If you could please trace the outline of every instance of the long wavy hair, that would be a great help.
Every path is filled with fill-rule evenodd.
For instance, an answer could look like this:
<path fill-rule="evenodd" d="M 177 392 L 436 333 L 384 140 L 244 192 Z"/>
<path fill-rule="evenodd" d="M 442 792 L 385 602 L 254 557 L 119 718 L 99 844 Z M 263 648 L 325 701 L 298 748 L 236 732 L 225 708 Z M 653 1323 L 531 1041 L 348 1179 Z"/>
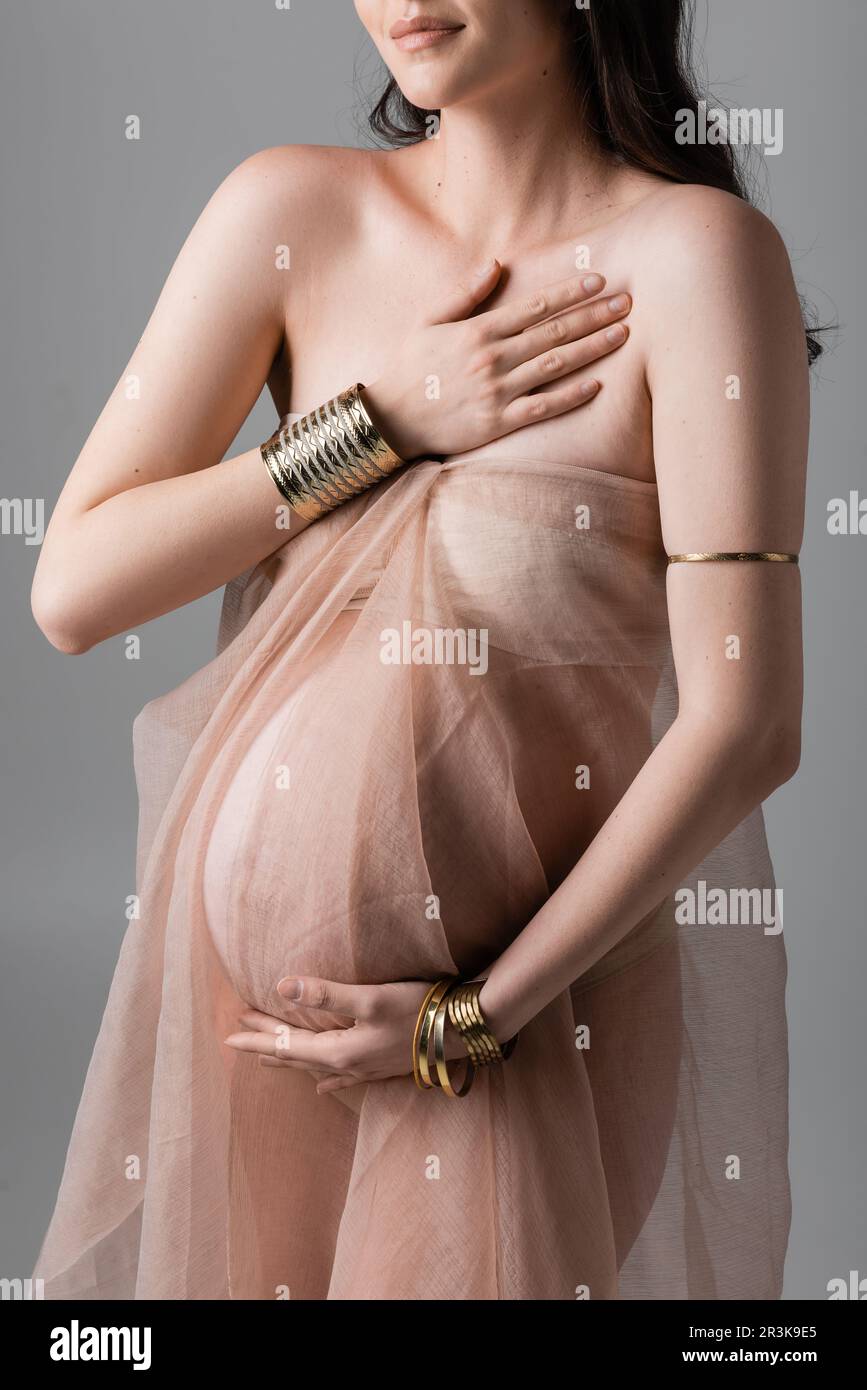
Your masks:
<path fill-rule="evenodd" d="M 578 9 L 571 0 L 551 0 L 561 8 L 572 90 L 584 122 L 595 136 L 601 149 L 624 163 L 678 183 L 716 187 L 752 203 L 745 172 L 731 143 L 679 144 L 675 138 L 679 111 L 697 111 L 701 95 L 692 66 L 693 0 L 592 0 L 587 9 Z M 392 77 L 369 113 L 369 125 L 378 142 L 393 147 L 415 144 L 425 138 L 438 111 L 420 108 L 408 101 Z M 824 350 L 816 335 L 824 330 L 811 323 L 805 306 L 806 341 L 811 365 Z"/>

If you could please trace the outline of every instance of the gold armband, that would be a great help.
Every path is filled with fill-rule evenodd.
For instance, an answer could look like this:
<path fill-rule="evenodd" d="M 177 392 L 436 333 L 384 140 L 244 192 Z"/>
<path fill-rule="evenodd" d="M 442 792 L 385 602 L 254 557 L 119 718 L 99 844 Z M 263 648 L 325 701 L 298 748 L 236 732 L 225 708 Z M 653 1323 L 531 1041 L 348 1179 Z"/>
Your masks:
<path fill-rule="evenodd" d="M 668 555 L 668 563 L 691 563 L 715 561 L 758 561 L 791 563 L 798 564 L 799 557 L 795 554 L 774 552 L 699 552 Z"/>

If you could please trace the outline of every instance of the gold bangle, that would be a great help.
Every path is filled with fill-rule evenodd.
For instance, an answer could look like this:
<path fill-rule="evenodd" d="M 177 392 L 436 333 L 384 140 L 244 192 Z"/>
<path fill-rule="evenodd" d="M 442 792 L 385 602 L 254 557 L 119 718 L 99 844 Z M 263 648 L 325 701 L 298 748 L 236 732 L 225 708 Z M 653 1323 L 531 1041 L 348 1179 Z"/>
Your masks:
<path fill-rule="evenodd" d="M 448 1014 L 464 1045 L 471 1060 L 477 1068 L 488 1065 L 493 1059 L 486 1048 L 474 1034 L 465 1028 L 459 1028 L 455 1022 L 455 1008 L 460 1006 L 456 1004 L 451 994 L 448 999 Z"/>
<path fill-rule="evenodd" d="M 436 982 L 425 998 L 417 1023 L 417 1046 L 414 1054 L 418 1070 L 418 1076 L 414 1065 L 414 1075 L 419 1089 L 430 1089 L 439 1084 L 439 1080 L 432 1078 L 430 1070 L 429 1053 L 431 1034 L 438 1005 L 453 982 L 455 977 L 447 976 Z"/>
<path fill-rule="evenodd" d="M 791 563 L 798 564 L 799 558 L 797 554 L 770 552 L 740 552 L 736 553 L 728 552 L 692 553 L 674 554 L 667 557 L 669 564 L 678 563 L 692 563 L 712 561 L 757 561 Z"/>
<path fill-rule="evenodd" d="M 389 446 L 373 422 L 362 398 L 364 383 L 359 383 L 293 422 L 285 415 L 271 438 L 259 447 L 268 472 L 281 494 L 300 515 L 309 520 L 314 520 L 377 484 L 404 464 L 404 460 Z"/>
<path fill-rule="evenodd" d="M 461 1033 L 468 1048 L 477 1059 L 477 1065 L 486 1065 L 507 1060 L 515 1049 L 519 1034 L 501 1045 L 486 1023 L 480 1002 L 480 993 L 486 981 L 473 981 L 456 986 L 449 998 L 450 1015 L 457 1030 Z"/>
<path fill-rule="evenodd" d="M 456 1029 L 460 1034 L 471 1055 L 478 1065 L 488 1065 L 502 1060 L 502 1053 L 497 1040 L 486 1027 L 483 1020 L 474 1007 L 474 992 L 477 996 L 480 985 L 471 984 L 459 986 L 448 996 L 449 1015 Z"/>
<path fill-rule="evenodd" d="M 517 1035 L 501 1046 L 487 1024 L 478 999 L 485 981 L 464 982 L 458 977 L 446 976 L 429 987 L 420 1007 L 413 1033 L 412 1048 L 412 1067 L 415 1084 L 421 1091 L 439 1086 L 451 1098 L 461 1098 L 468 1093 L 478 1068 L 507 1060 L 517 1043 Z M 467 1049 L 466 1071 L 460 1084 L 455 1086 L 449 1073 L 445 1050 L 445 1027 L 447 1018 L 451 1019 Z M 431 1045 L 434 1053 L 434 1069 L 432 1073 L 430 1062 Z"/>
<path fill-rule="evenodd" d="M 433 996 L 440 982 L 435 982 L 429 989 L 420 1007 L 414 1030 L 412 1042 L 412 1069 L 415 1082 L 418 1087 L 423 1090 L 429 1088 L 431 1083 L 422 1079 L 419 1057 L 419 1045 L 422 1026 L 429 1006 Z"/>
<path fill-rule="evenodd" d="M 445 1093 L 453 1098 L 462 1098 L 468 1093 L 474 1080 L 475 1068 L 473 1060 L 468 1053 L 466 1061 L 466 1071 L 462 1082 L 459 1087 L 454 1087 L 450 1078 L 444 1050 L 444 1033 L 449 995 L 448 990 L 439 1002 L 435 1011 L 433 1030 L 433 1038 L 435 1065 L 440 1084 Z"/>

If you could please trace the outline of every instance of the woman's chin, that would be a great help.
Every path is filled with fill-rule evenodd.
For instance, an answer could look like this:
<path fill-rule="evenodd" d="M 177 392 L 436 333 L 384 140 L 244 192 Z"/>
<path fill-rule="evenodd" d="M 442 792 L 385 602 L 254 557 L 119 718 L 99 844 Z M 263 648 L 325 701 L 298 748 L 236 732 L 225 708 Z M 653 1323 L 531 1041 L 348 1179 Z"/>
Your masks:
<path fill-rule="evenodd" d="M 398 85 L 406 101 L 423 110 L 440 111 L 465 99 L 469 94 L 465 77 L 462 81 L 457 73 L 450 81 L 442 71 L 437 73 L 417 71 L 406 75 L 404 81 L 399 81 Z"/>

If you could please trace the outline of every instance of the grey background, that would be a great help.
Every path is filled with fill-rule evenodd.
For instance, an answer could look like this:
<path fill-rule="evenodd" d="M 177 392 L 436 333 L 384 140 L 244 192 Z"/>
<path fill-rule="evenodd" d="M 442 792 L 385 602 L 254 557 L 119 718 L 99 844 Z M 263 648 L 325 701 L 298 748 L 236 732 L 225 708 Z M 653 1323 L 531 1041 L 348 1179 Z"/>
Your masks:
<path fill-rule="evenodd" d="M 363 110 L 355 73 L 375 88 L 378 62 L 347 0 L 294 0 L 288 13 L 266 0 L 4 0 L 0 98 L 2 224 L 2 496 L 45 497 L 47 512 L 137 340 L 177 252 L 204 203 L 228 171 L 251 151 L 282 143 L 354 144 Z M 865 689 L 867 538 L 827 536 L 826 503 L 866 484 L 862 420 L 867 318 L 863 277 L 866 5 L 853 0 L 699 0 L 697 33 L 711 87 L 724 104 L 785 109 L 785 152 L 765 163 L 765 206 L 786 236 L 801 289 L 816 303 L 820 317 L 843 325 L 816 376 L 806 541 L 803 552 L 807 677 L 804 750 L 800 773 L 766 804 L 771 846 L 785 901 L 790 980 L 793 1223 L 785 1297 L 825 1298 L 828 1279 L 867 1269 L 864 1168 L 867 1137 L 863 1091 L 865 946 Z M 0 1002 L 0 1274 L 27 1277 L 52 1209 L 65 1149 L 123 931 L 125 896 L 134 891 L 135 798 L 131 758 L 131 720 L 147 700 L 172 688 L 213 656 L 218 594 L 143 628 L 141 661 L 127 661 L 120 637 L 77 659 L 56 654 L 31 622 L 28 590 L 38 551 L 14 535 L 0 537 L 0 695 L 2 983 Z M 230 453 L 252 447 L 272 431 L 273 407 L 263 396 Z M 124 118 L 141 116 L 142 140 L 124 139 Z"/>

